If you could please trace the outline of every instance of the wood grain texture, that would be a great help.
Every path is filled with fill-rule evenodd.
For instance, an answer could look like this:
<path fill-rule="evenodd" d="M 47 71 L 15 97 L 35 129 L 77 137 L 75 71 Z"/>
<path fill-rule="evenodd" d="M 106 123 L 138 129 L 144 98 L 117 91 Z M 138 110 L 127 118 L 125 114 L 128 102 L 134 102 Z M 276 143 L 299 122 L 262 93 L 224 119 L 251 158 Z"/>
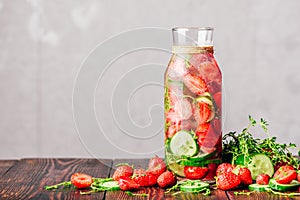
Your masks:
<path fill-rule="evenodd" d="M 0 177 L 4 174 L 17 162 L 19 161 L 15 160 L 0 160 Z"/>
<path fill-rule="evenodd" d="M 107 177 L 109 173 L 112 162 L 109 160 L 85 159 L 22 159 L 5 174 L 1 177 L 0 184 L 0 198 L 3 199 L 79 199 L 103 199 L 105 193 L 99 193 L 91 195 L 80 195 L 78 190 L 74 188 L 60 189 L 53 191 L 48 191 L 44 189 L 44 185 L 52 185 L 64 181 L 68 181 L 73 173 L 80 172 L 88 174 L 95 177 Z"/>

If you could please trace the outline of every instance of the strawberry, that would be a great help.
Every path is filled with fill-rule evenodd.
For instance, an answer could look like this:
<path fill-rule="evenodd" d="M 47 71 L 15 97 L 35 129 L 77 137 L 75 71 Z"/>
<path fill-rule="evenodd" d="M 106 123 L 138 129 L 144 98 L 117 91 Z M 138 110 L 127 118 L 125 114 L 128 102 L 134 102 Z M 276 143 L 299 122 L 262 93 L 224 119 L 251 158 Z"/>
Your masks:
<path fill-rule="evenodd" d="M 268 185 L 270 177 L 268 174 L 262 174 L 258 175 L 256 179 L 256 183 L 262 185 Z"/>
<path fill-rule="evenodd" d="M 170 171 L 166 171 L 164 172 L 158 177 L 157 181 L 158 185 L 162 188 L 170 187 L 176 184 L 176 178 L 174 174 Z"/>
<path fill-rule="evenodd" d="M 211 109 L 212 109 L 210 105 L 204 102 L 199 102 L 194 108 L 194 116 L 196 121 L 200 124 L 206 123 L 210 121 L 213 117 L 214 114 L 213 113 Z"/>
<path fill-rule="evenodd" d="M 200 67 L 198 69 L 200 75 L 207 83 L 210 82 L 215 82 L 219 84 L 221 84 L 222 80 L 221 82 L 222 77 L 221 73 L 217 65 L 217 63 L 212 62 L 208 61 L 206 62 L 204 62 L 200 63 Z"/>
<path fill-rule="evenodd" d="M 221 189 L 222 190 L 227 190 L 232 189 L 238 186 L 241 182 L 240 178 L 235 174 L 234 173 L 225 171 L 225 172 L 218 175 L 216 181 L 217 188 Z"/>
<path fill-rule="evenodd" d="M 157 177 L 154 174 L 150 173 L 143 169 L 135 169 L 132 178 L 138 185 L 139 183 L 139 186 L 151 186 L 155 185 L 157 181 Z"/>
<path fill-rule="evenodd" d="M 165 163 L 163 159 L 162 159 L 157 156 L 156 156 L 152 158 L 151 158 L 148 165 L 148 168 L 147 172 L 151 173 L 158 177 L 160 175 L 164 172 L 165 172 L 167 168 Z"/>
<path fill-rule="evenodd" d="M 205 177 L 204 180 L 210 180 L 214 179 L 214 178 L 216 175 L 217 164 L 213 163 L 209 163 L 211 164 L 208 164 L 208 172 Z"/>
<path fill-rule="evenodd" d="M 233 165 L 232 165 L 229 163 L 224 163 L 220 164 L 217 168 L 216 173 L 216 175 L 224 174 L 223 173 L 227 172 L 231 172 L 233 169 L 234 168 Z"/>
<path fill-rule="evenodd" d="M 273 176 L 277 183 L 284 184 L 289 184 L 291 181 L 296 179 L 297 177 L 297 173 L 295 169 L 291 166 L 285 165 L 287 166 L 281 166 L 274 174 L 274 176 Z"/>
<path fill-rule="evenodd" d="M 215 104 L 217 109 L 220 110 L 221 109 L 222 101 L 222 93 L 220 92 L 218 92 L 214 94 L 213 97 Z"/>
<path fill-rule="evenodd" d="M 184 82 L 188 89 L 194 94 L 199 95 L 207 91 L 207 86 L 204 80 L 197 76 L 192 75 L 190 74 L 186 74 L 184 77 Z"/>
<path fill-rule="evenodd" d="M 123 177 L 119 179 L 118 182 L 119 186 L 121 190 L 132 190 L 137 189 L 139 188 L 139 184 L 137 184 L 134 180 L 129 177 Z"/>
<path fill-rule="evenodd" d="M 133 168 L 130 166 L 126 164 L 120 166 L 118 166 L 114 173 L 112 178 L 117 181 L 121 178 L 128 177 L 132 176 L 133 174 Z"/>
<path fill-rule="evenodd" d="M 240 168 L 238 170 L 238 175 L 240 179 L 242 184 L 247 185 L 253 184 L 252 183 L 252 179 L 251 172 L 248 168 L 244 167 Z"/>
<path fill-rule="evenodd" d="M 206 174 L 207 174 L 209 169 L 207 167 L 203 167 L 189 166 L 185 166 L 184 169 L 184 173 L 186 178 L 191 179 L 200 179 L 204 178 Z"/>
<path fill-rule="evenodd" d="M 300 171 L 297 176 L 297 179 L 300 183 Z"/>

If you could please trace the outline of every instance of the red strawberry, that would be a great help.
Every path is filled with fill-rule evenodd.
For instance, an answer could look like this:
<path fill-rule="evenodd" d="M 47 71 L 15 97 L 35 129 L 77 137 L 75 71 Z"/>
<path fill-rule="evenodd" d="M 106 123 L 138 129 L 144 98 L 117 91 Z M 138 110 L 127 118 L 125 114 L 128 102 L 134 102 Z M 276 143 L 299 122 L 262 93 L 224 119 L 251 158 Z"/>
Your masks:
<path fill-rule="evenodd" d="M 209 62 L 204 62 L 200 63 L 200 67 L 198 69 L 200 76 L 203 77 L 206 82 L 215 82 L 221 84 L 221 82 L 222 76 L 220 71 L 216 63 L 207 61 Z"/>
<path fill-rule="evenodd" d="M 148 172 L 153 174 L 158 177 L 160 175 L 167 170 L 165 169 L 167 168 L 165 163 L 163 159 L 162 159 L 157 156 L 156 156 L 152 158 L 151 158 L 148 165 L 148 170 L 147 170 Z"/>
<path fill-rule="evenodd" d="M 297 176 L 297 180 L 300 182 L 300 171 Z M 300 188 L 300 187 L 299 186 L 299 188 Z"/>
<path fill-rule="evenodd" d="M 127 165 L 120 165 L 122 166 L 118 166 L 114 173 L 112 178 L 117 181 L 121 178 L 128 177 L 132 176 L 133 174 L 133 168 L 131 166 Z"/>
<path fill-rule="evenodd" d="M 186 74 L 184 77 L 184 82 L 188 89 L 194 94 L 199 95 L 207 91 L 207 86 L 204 80 L 197 76 L 192 75 L 190 74 Z"/>
<path fill-rule="evenodd" d="M 138 184 L 132 179 L 128 177 L 123 177 L 119 179 L 118 182 L 119 185 L 121 190 L 132 190 L 137 189 L 139 188 L 139 184 Z"/>
<path fill-rule="evenodd" d="M 262 185 L 268 185 L 270 177 L 268 174 L 262 174 L 258 175 L 256 179 L 256 183 Z"/>
<path fill-rule="evenodd" d="M 234 168 L 233 165 L 232 165 L 229 163 L 224 163 L 220 164 L 217 168 L 216 173 L 217 176 L 226 172 L 231 172 L 233 169 Z"/>
<path fill-rule="evenodd" d="M 213 163 L 209 163 L 211 164 L 208 164 L 208 172 L 204 179 L 205 180 L 213 180 L 216 175 L 217 164 Z"/>
<path fill-rule="evenodd" d="M 296 179 L 297 177 L 297 173 L 295 169 L 291 166 L 285 165 L 287 166 L 281 166 L 274 174 L 274 176 L 273 176 L 277 183 L 284 184 L 289 184 L 291 181 Z"/>
<path fill-rule="evenodd" d="M 174 58 L 173 62 L 170 62 L 167 73 L 168 77 L 172 80 L 178 81 L 182 80 L 182 77 L 187 73 L 187 69 L 185 65 L 185 60 L 182 58 L 178 56 Z"/>
<path fill-rule="evenodd" d="M 158 185 L 162 188 L 170 187 L 176 184 L 176 178 L 174 174 L 170 171 L 166 171 L 164 172 L 158 177 L 157 181 Z"/>
<path fill-rule="evenodd" d="M 189 166 L 185 166 L 184 169 L 184 173 L 186 178 L 191 179 L 200 179 L 204 178 L 207 173 L 208 173 L 208 169 L 207 167 L 203 167 Z"/>
<path fill-rule="evenodd" d="M 216 134 L 221 134 L 222 130 L 221 119 L 217 118 L 216 118 L 212 121 L 213 127 L 214 129 Z"/>
<path fill-rule="evenodd" d="M 214 94 L 213 97 L 217 110 L 220 110 L 221 109 L 222 101 L 222 93 L 220 92 L 218 92 Z"/>
<path fill-rule="evenodd" d="M 154 175 L 148 172 L 145 171 L 147 170 L 141 169 L 135 169 L 132 178 L 138 185 L 139 183 L 139 186 L 151 186 L 155 185 L 157 181 L 157 177 Z"/>
<path fill-rule="evenodd" d="M 248 168 L 244 167 L 240 168 L 238 170 L 238 175 L 240 179 L 242 184 L 247 185 L 253 184 L 252 183 L 252 179 L 251 172 Z"/>
<path fill-rule="evenodd" d="M 218 175 L 216 180 L 217 188 L 221 189 L 222 190 L 227 190 L 232 189 L 238 186 L 241 182 L 241 181 L 237 175 L 231 172 L 225 172 Z"/>

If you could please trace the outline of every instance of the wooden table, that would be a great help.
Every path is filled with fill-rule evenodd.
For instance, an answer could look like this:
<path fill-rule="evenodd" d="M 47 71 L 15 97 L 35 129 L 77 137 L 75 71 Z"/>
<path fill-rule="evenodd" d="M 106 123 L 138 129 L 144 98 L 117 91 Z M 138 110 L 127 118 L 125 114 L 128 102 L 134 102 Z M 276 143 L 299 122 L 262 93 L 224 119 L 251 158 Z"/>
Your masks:
<path fill-rule="evenodd" d="M 125 162 L 134 164 L 135 167 L 147 168 L 148 159 L 130 159 L 132 160 L 118 159 L 113 160 L 107 159 L 24 159 L 19 160 L 0 160 L 0 199 L 222 199 L 300 199 L 300 197 L 286 197 L 264 193 L 251 193 L 250 196 L 244 195 L 234 195 L 234 191 L 230 191 L 212 190 L 212 194 L 209 196 L 204 196 L 200 194 L 194 194 L 184 193 L 174 196 L 170 194 L 164 194 L 164 190 L 158 187 L 154 187 L 142 188 L 134 193 L 145 193 L 149 194 L 148 197 L 134 197 L 128 196 L 125 192 L 121 191 L 104 192 L 94 193 L 90 195 L 80 195 L 79 191 L 73 188 L 60 189 L 53 191 L 48 191 L 42 188 L 46 185 L 50 185 L 69 180 L 72 174 L 78 172 L 86 173 L 94 177 L 110 177 L 113 173 L 116 164 Z"/>

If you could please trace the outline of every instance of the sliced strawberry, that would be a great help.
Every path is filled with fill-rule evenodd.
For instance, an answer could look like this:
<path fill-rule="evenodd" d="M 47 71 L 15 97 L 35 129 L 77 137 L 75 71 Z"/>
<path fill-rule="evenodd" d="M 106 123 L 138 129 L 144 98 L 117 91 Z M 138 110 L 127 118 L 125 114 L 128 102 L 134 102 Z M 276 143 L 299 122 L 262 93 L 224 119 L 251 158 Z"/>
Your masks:
<path fill-rule="evenodd" d="M 296 179 L 297 177 L 297 173 L 295 169 L 291 166 L 285 165 L 287 166 L 281 166 L 274 174 L 273 178 L 275 179 L 277 183 L 284 184 L 289 184 L 291 181 Z"/>
<path fill-rule="evenodd" d="M 185 166 L 184 169 L 184 173 L 186 178 L 191 179 L 201 179 L 205 177 L 208 172 L 209 169 L 206 167 L 201 167 L 189 166 Z"/>
<path fill-rule="evenodd" d="M 197 68 L 199 72 L 201 78 L 202 77 L 205 81 L 205 82 L 209 83 L 210 82 L 214 82 L 219 84 L 220 86 L 222 82 L 222 76 L 219 68 L 215 62 L 205 61 L 207 62 L 204 62 L 200 63 L 200 67 L 198 68 Z"/>
<path fill-rule="evenodd" d="M 220 110 L 221 112 L 222 106 L 221 108 L 222 102 L 222 93 L 220 92 L 218 92 L 214 94 L 213 97 L 216 107 L 216 110 Z"/>
<path fill-rule="evenodd" d="M 211 61 L 212 55 L 208 53 L 200 53 L 198 54 L 192 54 L 190 59 L 189 60 L 189 64 L 194 67 L 199 71 L 199 69 L 201 65 L 201 63 Z"/>
<path fill-rule="evenodd" d="M 199 95 L 207 91 L 207 86 L 204 80 L 202 79 L 198 76 L 193 75 L 189 74 L 186 74 L 184 77 L 184 82 L 188 89 L 194 94 Z"/>
<path fill-rule="evenodd" d="M 201 132 L 197 130 L 196 133 L 197 138 L 198 136 L 198 143 L 200 147 L 201 150 L 203 148 L 201 147 L 212 148 L 210 149 L 215 149 L 215 147 L 218 142 L 220 136 L 216 134 L 212 126 L 210 124 L 209 127 L 207 131 L 205 132 Z M 202 126 L 201 124 L 200 126 Z"/>
<path fill-rule="evenodd" d="M 241 182 L 241 181 L 237 175 L 231 172 L 225 172 L 218 175 L 216 181 L 217 188 L 223 190 L 227 190 L 232 189 L 238 186 Z"/>
<path fill-rule="evenodd" d="M 262 185 L 268 185 L 270 177 L 268 174 L 262 174 L 258 175 L 256 179 L 256 183 Z"/>
<path fill-rule="evenodd" d="M 169 79 L 176 81 L 181 81 L 183 77 L 187 72 L 187 66 L 185 64 L 185 60 L 182 58 L 178 56 L 176 56 L 170 63 L 167 70 L 167 74 Z"/>
<path fill-rule="evenodd" d="M 139 184 L 138 184 L 132 179 L 128 177 L 123 177 L 119 179 L 118 182 L 119 186 L 121 190 L 127 190 L 125 191 L 137 189 L 140 187 Z"/>
<path fill-rule="evenodd" d="M 212 122 L 211 122 L 213 126 L 213 128 L 216 134 L 221 134 L 222 130 L 221 125 L 221 119 L 217 118 L 215 118 L 215 120 L 214 118 Z"/>
<path fill-rule="evenodd" d="M 212 117 L 212 115 L 211 106 L 208 104 L 204 102 L 200 102 L 198 103 L 197 104 L 197 105 L 193 107 L 194 110 L 193 114 L 194 112 L 194 116 L 195 120 L 199 123 L 197 124 L 203 124 L 209 122 L 209 121 Z"/>

